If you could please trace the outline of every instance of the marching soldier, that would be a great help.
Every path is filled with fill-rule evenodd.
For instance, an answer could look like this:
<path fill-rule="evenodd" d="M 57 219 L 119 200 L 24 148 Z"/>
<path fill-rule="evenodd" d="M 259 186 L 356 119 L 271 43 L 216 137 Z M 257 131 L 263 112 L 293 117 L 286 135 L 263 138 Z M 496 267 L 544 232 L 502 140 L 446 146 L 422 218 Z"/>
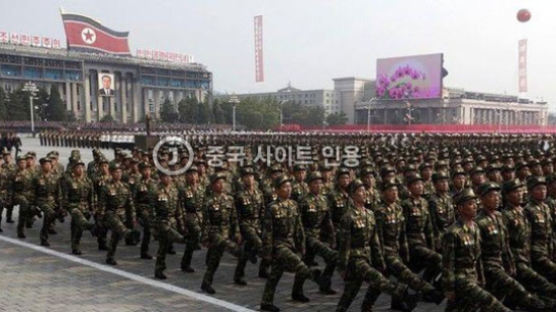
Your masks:
<path fill-rule="evenodd" d="M 31 214 L 29 203 L 31 188 L 32 175 L 30 171 L 26 170 L 27 162 L 26 158 L 20 155 L 17 159 L 17 169 L 13 171 L 10 180 L 9 190 L 10 194 L 9 206 L 14 207 L 12 206 L 19 205 L 19 211 L 17 227 L 17 234 L 19 238 L 25 238 L 24 230 L 25 224 L 27 219 L 32 217 Z"/>
<path fill-rule="evenodd" d="M 262 244 L 261 232 L 262 226 L 261 222 L 265 213 L 265 206 L 262 192 L 256 187 L 254 178 L 255 172 L 252 166 L 245 166 L 241 168 L 241 180 L 242 184 L 241 191 L 236 195 L 235 204 L 237 210 L 238 216 L 239 227 L 243 241 L 243 252 L 241 256 L 238 260 L 234 276 L 234 283 L 238 285 L 246 285 L 244 278 L 244 270 L 248 260 L 253 263 L 257 263 L 257 255 L 261 254 Z"/>
<path fill-rule="evenodd" d="M 443 263 L 442 284 L 448 303 L 446 311 L 472 311 L 479 308 L 485 311 L 504 312 L 511 312 L 507 308 L 490 293 L 481 286 L 485 283 L 481 256 L 480 231 L 474 220 L 477 208 L 476 197 L 472 189 L 468 188 L 456 196 L 455 202 L 458 214 L 458 220 L 447 229 L 442 239 Z"/>
<path fill-rule="evenodd" d="M 402 208 L 399 203 L 397 184 L 396 179 L 387 180 L 382 183 L 383 196 L 383 201 L 377 209 L 375 213 L 379 237 L 384 251 L 385 262 L 389 273 L 395 276 L 399 281 L 407 284 L 413 289 L 423 293 L 425 301 L 434 302 L 438 305 L 445 298 L 436 288 L 413 272 L 407 267 L 406 263 L 409 263 L 409 251 L 408 242 L 406 234 L 406 223 Z M 398 302 L 393 300 L 391 304 L 391 309 L 401 309 Z M 373 303 L 381 292 L 375 292 L 374 297 L 368 297 Z"/>
<path fill-rule="evenodd" d="M 98 167 L 95 171 L 96 173 L 93 177 L 89 176 L 92 181 L 93 185 L 94 195 L 94 202 L 97 203 L 99 202 L 101 196 L 101 192 L 104 186 L 110 181 L 112 177 L 110 173 L 109 166 L 109 162 L 105 157 L 100 156 L 97 161 L 98 163 Z M 108 250 L 107 243 L 107 229 L 104 225 L 103 220 L 100 218 L 98 213 L 95 213 L 94 217 L 97 228 L 97 242 L 99 250 Z"/>
<path fill-rule="evenodd" d="M 183 231 L 181 221 L 183 217 L 181 209 L 178 206 L 178 191 L 172 182 L 172 178 L 163 171 L 159 171 L 158 175 L 160 180 L 156 193 L 155 214 L 156 233 L 159 243 L 155 266 L 155 278 L 160 279 L 166 279 L 167 277 L 163 272 L 166 268 L 165 258 L 172 242 L 186 244 L 185 237 L 181 234 Z"/>
<path fill-rule="evenodd" d="M 200 249 L 200 242 L 202 230 L 201 227 L 203 223 L 203 206 L 205 198 L 204 187 L 200 184 L 197 166 L 193 165 L 186 170 L 185 184 L 185 188 L 181 190 L 181 201 L 183 202 L 184 214 L 184 223 L 187 230 L 186 244 L 183 257 L 182 256 L 181 267 L 182 271 L 193 274 L 194 270 L 191 266 L 193 252 Z"/>
<path fill-rule="evenodd" d="M 294 284 L 292 291 L 292 299 L 301 302 L 308 302 L 309 300 L 303 293 L 303 284 L 306 279 L 310 278 L 317 283 L 320 281 L 320 270 L 316 269 L 309 269 L 303 262 L 298 254 L 304 255 L 305 251 L 305 237 L 300 214 L 296 202 L 290 199 L 292 189 L 291 186 L 291 180 L 285 175 L 280 175 L 274 182 L 274 186 L 279 200 L 271 203 L 267 211 L 263 222 L 264 226 L 263 233 L 263 256 L 267 261 L 271 261 L 271 271 L 264 288 L 260 309 L 262 311 L 267 311 L 276 312 L 281 310 L 273 304 L 276 287 L 284 271 L 295 272 Z"/>
<path fill-rule="evenodd" d="M 206 262 L 207 267 L 203 279 L 201 286 L 202 290 L 210 294 L 214 294 L 215 290 L 212 286 L 213 277 L 219 265 L 224 252 L 227 251 L 236 257 L 241 257 L 241 249 L 239 245 L 241 242 L 241 237 L 238 226 L 237 213 L 233 198 L 224 192 L 224 183 L 227 178 L 224 172 L 216 173 L 211 176 L 211 195 L 205 200 L 205 214 L 203 222 L 201 242 L 207 247 Z"/>
<path fill-rule="evenodd" d="M 63 208 L 69 212 L 72 218 L 71 225 L 71 243 L 72 253 L 76 255 L 81 255 L 80 242 L 83 230 L 89 230 L 94 237 L 96 234 L 96 229 L 95 224 L 88 221 L 93 214 L 95 209 L 94 204 L 94 191 L 91 181 L 85 176 L 84 169 L 84 163 L 80 160 L 73 163 L 73 167 L 70 175 L 62 181 Z"/>
<path fill-rule="evenodd" d="M 530 196 L 530 200 L 524 209 L 526 217 L 527 217 L 531 226 L 531 253 L 532 267 L 538 272 L 542 272 L 545 277 L 553 283 L 556 283 L 556 263 L 552 262 L 553 249 L 552 216 L 550 209 L 545 202 L 547 193 L 546 181 L 544 177 L 534 175 L 527 180 L 527 185 Z"/>
<path fill-rule="evenodd" d="M 449 185 L 449 176 L 444 170 L 433 174 L 432 179 L 435 191 L 430 197 L 428 204 L 434 232 L 435 242 L 437 249 L 440 253 L 441 237 L 447 227 L 451 225 L 455 220 L 455 215 L 453 203 L 453 198 L 450 194 Z"/>
<path fill-rule="evenodd" d="M 112 265 L 118 265 L 114 258 L 118 243 L 123 238 L 127 238 L 131 237 L 136 242 L 138 232 L 132 229 L 128 229 L 125 225 L 126 215 L 131 215 L 132 223 L 134 229 L 136 222 L 136 214 L 131 191 L 128 185 L 122 181 L 122 170 L 119 164 L 115 163 L 110 167 L 112 179 L 101 188 L 99 203 L 98 215 L 99 219 L 103 221 L 104 226 L 112 232 L 108 246 L 108 250 L 106 259 L 106 263 Z"/>
<path fill-rule="evenodd" d="M 307 173 L 307 170 L 305 166 L 296 164 L 293 171 L 294 180 L 292 183 L 292 199 L 299 203 L 309 191 L 307 183 L 305 181 Z"/>
<path fill-rule="evenodd" d="M 331 287 L 331 279 L 338 260 L 338 252 L 335 250 L 336 246 L 336 233 L 331 218 L 331 214 L 326 197 L 322 193 L 322 175 L 317 171 L 311 173 L 308 180 L 309 193 L 303 199 L 299 205 L 302 220 L 306 236 L 306 257 L 312 259 L 317 255 L 323 257 L 326 263 L 326 266 L 321 276 L 319 283 L 319 289 L 321 293 L 330 295 L 337 293 Z M 329 245 L 321 240 L 321 231 L 326 231 L 327 235 L 330 239 Z"/>
<path fill-rule="evenodd" d="M 401 203 L 406 221 L 406 228 L 409 247 L 411 264 L 416 271 L 425 268 L 423 277 L 426 281 L 431 282 L 440 274 L 442 257 L 436 250 L 434 238 L 433 225 L 427 201 L 422 196 L 424 188 L 422 179 L 419 174 L 414 174 L 406 177 L 407 186 L 409 193 L 409 197 Z"/>
<path fill-rule="evenodd" d="M 151 175 L 152 175 L 150 164 L 145 162 L 142 162 L 138 165 L 141 172 L 141 179 L 137 182 L 137 186 L 135 190 L 134 197 L 137 213 L 137 218 L 139 223 L 143 228 L 143 233 L 140 251 L 140 257 L 143 259 L 152 259 L 153 257 L 149 253 L 149 247 L 151 236 L 151 228 L 153 225 L 154 211 L 154 207 L 157 185 Z"/>
<path fill-rule="evenodd" d="M 530 293 L 516 280 L 512 276 L 516 276 L 516 269 L 514 260 L 508 242 L 508 233 L 501 213 L 497 211 L 500 204 L 500 186 L 495 183 L 489 182 L 479 186 L 479 195 L 483 209 L 479 213 L 476 221 L 480 230 L 481 238 L 481 250 L 486 284 L 485 288 L 499 299 L 506 295 L 507 297 L 506 302 L 511 302 L 530 311 L 543 311 L 546 307 L 544 303 L 534 295 Z"/>
<path fill-rule="evenodd" d="M 345 281 L 344 290 L 337 307 L 336 311 L 347 311 L 364 281 L 368 283 L 369 287 L 362 305 L 362 311 L 371 311 L 376 292 L 385 292 L 392 296 L 394 301 L 398 301 L 403 311 L 411 311 L 416 305 L 417 297 L 408 295 L 406 285 L 393 282 L 386 278 L 381 272 L 386 272 L 386 265 L 384 261 L 377 228 L 374 213 L 364 207 L 365 199 L 365 191 L 364 184 L 357 179 L 350 183 L 349 190 L 350 200 L 348 209 L 340 222 L 339 255 L 338 270 Z"/>
<path fill-rule="evenodd" d="M 40 158 L 41 171 L 36 174 L 32 181 L 32 191 L 33 197 L 32 206 L 37 207 L 42 211 L 43 217 L 43 225 L 40 234 L 41 245 L 45 246 L 49 246 L 48 237 L 50 227 L 52 222 L 54 221 L 59 209 L 58 205 L 60 192 L 59 191 L 59 184 L 57 179 L 51 172 L 52 164 L 50 158 L 46 157 Z"/>

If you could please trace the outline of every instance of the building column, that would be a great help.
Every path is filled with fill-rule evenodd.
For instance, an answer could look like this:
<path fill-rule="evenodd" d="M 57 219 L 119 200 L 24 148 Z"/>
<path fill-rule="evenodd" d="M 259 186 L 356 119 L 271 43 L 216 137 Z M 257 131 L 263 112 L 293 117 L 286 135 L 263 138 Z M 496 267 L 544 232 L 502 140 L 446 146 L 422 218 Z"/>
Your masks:
<path fill-rule="evenodd" d="M 77 85 L 76 83 L 72 83 L 70 84 L 71 88 L 71 92 L 72 106 L 71 110 L 74 115 L 77 118 L 75 119 L 79 119 L 79 112 L 77 104 Z"/>
<path fill-rule="evenodd" d="M 103 107 L 104 103 L 104 99 L 103 97 L 99 95 L 97 98 L 97 121 L 99 121 L 99 123 L 104 116 L 104 111 Z"/>
<path fill-rule="evenodd" d="M 91 100 L 90 93 L 90 73 L 87 72 L 84 83 L 84 95 L 82 98 L 84 99 L 85 117 L 85 122 L 90 123 L 91 121 L 91 108 L 90 104 Z"/>
<path fill-rule="evenodd" d="M 139 115 L 140 109 L 140 105 L 144 107 L 144 103 L 141 103 L 140 90 L 140 88 L 137 80 L 136 82 L 134 77 L 131 77 L 131 78 L 133 82 L 131 85 L 131 91 L 133 95 L 132 109 L 133 121 L 134 123 L 138 122 L 140 118 Z"/>
<path fill-rule="evenodd" d="M 121 77 L 120 83 L 121 95 L 121 122 L 125 124 L 126 122 L 127 124 L 127 95 L 126 97 L 127 89 L 126 77 L 124 73 Z"/>
<path fill-rule="evenodd" d="M 71 111 L 71 92 L 70 83 L 71 82 L 67 81 L 65 83 L 65 95 L 66 107 L 66 111 Z"/>

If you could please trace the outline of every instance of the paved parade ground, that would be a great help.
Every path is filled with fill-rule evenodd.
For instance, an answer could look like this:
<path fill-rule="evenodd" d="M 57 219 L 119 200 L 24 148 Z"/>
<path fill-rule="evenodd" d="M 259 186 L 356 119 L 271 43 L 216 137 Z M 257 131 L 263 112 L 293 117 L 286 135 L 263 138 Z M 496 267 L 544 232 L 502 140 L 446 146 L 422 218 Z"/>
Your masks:
<path fill-rule="evenodd" d="M 66 223 L 56 223 L 58 234 L 50 237 L 51 248 L 44 248 L 39 245 L 39 231 L 43 219 L 38 219 L 32 229 L 26 229 L 27 240 L 16 239 L 16 224 L 6 224 L 4 216 L 2 226 L 4 233 L 0 234 L 0 311 L 62 311 L 66 312 L 81 311 L 202 311 L 206 312 L 231 310 L 236 311 L 258 310 L 265 280 L 257 277 L 258 265 L 248 264 L 246 272 L 247 286 L 240 287 L 233 284 L 232 278 L 236 262 L 232 256 L 226 254 L 223 258 L 215 277 L 213 286 L 217 292 L 213 297 L 201 293 L 200 286 L 205 267 L 205 250 L 195 252 L 192 266 L 197 272 L 190 274 L 180 271 L 180 262 L 184 247 L 176 244 L 177 255 L 168 255 L 166 272 L 168 279 L 162 282 L 153 279 L 155 260 L 140 260 L 138 246 L 126 246 L 121 241 L 116 253 L 117 267 L 104 265 L 106 252 L 97 250 L 96 240 L 88 232 L 84 233 L 82 241 L 83 256 L 71 256 L 69 225 L 70 217 L 66 218 Z M 319 294 L 317 286 L 310 281 L 305 283 L 305 293 L 312 301 L 304 304 L 294 302 L 290 299 L 293 274 L 285 273 L 280 281 L 274 303 L 284 311 L 334 311 L 344 285 L 336 272 L 332 286 L 339 294 L 326 296 Z M 22 134 L 23 152 L 34 150 L 39 158 L 56 148 L 60 153 L 60 161 L 65 165 L 70 152 L 68 148 L 41 147 L 37 139 L 31 139 Z M 375 311 L 389 311 L 390 297 L 382 294 L 377 303 Z M 444 311 L 444 304 L 437 306 L 427 303 L 420 303 L 414 311 Z M 359 311 L 366 286 L 364 286 L 349 311 Z M 92 159 L 91 150 L 81 149 L 82 158 L 86 162 Z M 157 242 L 152 242 L 149 253 L 156 254 Z M 113 156 L 111 151 L 104 151 L 109 158 Z M 13 213 L 16 221 L 17 208 Z"/>

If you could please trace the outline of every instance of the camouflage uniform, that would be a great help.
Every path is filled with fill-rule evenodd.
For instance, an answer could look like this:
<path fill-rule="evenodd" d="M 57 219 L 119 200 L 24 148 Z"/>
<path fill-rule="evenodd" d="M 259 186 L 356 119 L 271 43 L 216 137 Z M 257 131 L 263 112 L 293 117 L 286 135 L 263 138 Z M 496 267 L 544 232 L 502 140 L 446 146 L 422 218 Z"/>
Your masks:
<path fill-rule="evenodd" d="M 336 243 L 336 236 L 333 224 L 331 218 L 330 211 L 326 197 L 320 193 L 316 195 L 311 192 L 309 192 L 300 203 L 299 207 L 306 237 L 306 257 L 311 259 L 316 255 L 320 256 L 326 261 L 326 266 L 321 276 L 320 287 L 321 292 L 330 293 L 335 293 L 330 289 L 331 279 L 338 260 L 338 252 L 321 240 L 321 230 L 327 232 L 333 247 Z M 313 176 L 322 177 L 313 173 L 311 179 Z"/>
<path fill-rule="evenodd" d="M 237 212 L 234 203 L 233 197 L 224 193 L 220 194 L 213 194 L 207 198 L 204 205 L 205 214 L 203 222 L 201 241 L 208 245 L 206 257 L 206 262 L 207 268 L 204 275 L 202 285 L 202 289 L 210 293 L 215 293 L 211 286 L 214 274 L 219 266 L 224 251 L 227 251 L 236 257 L 240 257 L 241 249 L 236 242 L 240 237 L 237 219 Z M 214 183 L 219 179 L 226 179 L 225 175 L 219 173 L 217 178 L 212 178 L 210 183 Z"/>
<path fill-rule="evenodd" d="M 203 185 L 197 184 L 196 186 L 188 185 L 181 191 L 181 199 L 183 203 L 184 211 L 184 221 L 187 232 L 187 241 L 181 263 L 182 270 L 187 271 L 191 271 L 191 263 L 194 250 L 199 249 L 200 240 L 202 231 L 201 227 L 203 223 L 203 205 L 205 198 Z"/>
<path fill-rule="evenodd" d="M 0 232 L 2 232 L 1 228 L 1 224 L 3 211 L 4 209 L 8 210 L 9 202 L 9 178 L 10 174 L 8 170 L 2 167 L 0 169 Z"/>
<path fill-rule="evenodd" d="M 108 230 L 97 212 L 94 216 L 96 222 L 97 228 L 97 241 L 99 250 L 108 250 L 107 243 L 107 232 Z M 101 196 L 101 192 L 104 186 L 109 183 L 112 177 L 109 173 L 104 175 L 99 172 L 92 180 L 94 192 L 94 197 L 95 203 L 98 203 Z M 100 161 L 107 162 L 105 159 Z"/>
<path fill-rule="evenodd" d="M 265 211 L 264 201 L 262 193 L 253 185 L 252 192 L 244 188 L 235 196 L 235 203 L 238 215 L 239 228 L 244 242 L 243 250 L 243 254 L 238 260 L 234 276 L 236 283 L 242 284 L 246 283 L 242 279 L 244 275 L 244 270 L 248 259 L 256 263 L 256 256 L 261 253 L 262 245 L 262 228 L 261 224 Z M 249 174 L 254 174 L 253 169 L 243 169 L 242 175 Z"/>
<path fill-rule="evenodd" d="M 429 210 L 427 201 L 422 197 L 415 197 L 411 196 L 401 203 L 406 223 L 406 230 L 409 248 L 411 265 L 415 270 L 419 270 L 425 267 L 423 279 L 430 281 L 440 274 L 442 258 L 440 254 L 436 252 L 432 220 Z"/>
<path fill-rule="evenodd" d="M 83 230 L 91 230 L 94 228 L 94 224 L 88 221 L 94 211 L 94 198 L 92 184 L 88 178 L 84 176 L 80 178 L 78 178 L 72 175 L 66 178 L 62 184 L 63 192 L 63 208 L 69 212 L 72 218 L 71 225 L 71 246 L 73 254 L 81 254 L 80 247 L 80 241 Z"/>
<path fill-rule="evenodd" d="M 151 236 L 151 229 L 153 225 L 154 210 L 156 191 L 157 186 L 155 181 L 152 178 L 147 180 L 148 179 L 141 178 L 138 182 L 137 186 L 135 189 L 134 198 L 138 221 L 143 228 L 143 233 L 140 251 L 142 258 L 151 258 L 149 254 L 149 247 Z"/>
<path fill-rule="evenodd" d="M 504 224 L 503 218 L 501 212 L 495 211 L 490 215 L 482 210 L 477 217 L 477 224 L 480 230 L 481 238 L 481 247 L 486 285 L 486 289 L 499 299 L 503 298 L 505 295 L 513 301 L 523 307 L 528 308 L 535 308 L 544 304 L 540 300 L 530 293 L 515 279 L 508 273 L 516 270 L 513 256 L 510 250 L 507 230 Z"/>
<path fill-rule="evenodd" d="M 303 297 L 303 283 L 308 278 L 312 278 L 316 283 L 320 277 L 320 271 L 313 269 L 309 269 L 302 261 L 298 253 L 305 251 L 305 236 L 297 203 L 290 199 L 279 199 L 269 205 L 263 223 L 263 248 L 262 252 L 265 259 L 271 259 L 271 270 L 270 275 L 266 282 L 261 303 L 261 307 L 268 306 L 273 306 L 274 296 L 277 285 L 284 271 L 291 272 L 295 272 L 294 283 L 292 293 L 293 298 Z M 291 182 L 286 176 L 279 176 L 273 186 L 278 187 L 284 183 Z"/>
<path fill-rule="evenodd" d="M 483 288 L 484 278 L 481 258 L 480 231 L 478 227 L 474 222 L 469 226 L 458 220 L 447 229 L 442 239 L 443 263 L 443 271 L 442 276 L 443 288 L 445 292 L 455 292 L 455 300 L 448 303 L 446 311 L 475 311 L 478 306 L 486 311 L 512 311 L 505 307 L 490 293 Z"/>
<path fill-rule="evenodd" d="M 338 266 L 339 272 L 345 274 L 345 284 L 343 293 L 339 301 L 336 311 L 347 311 L 352 302 L 364 281 L 370 285 L 363 301 L 362 311 L 371 311 L 373 303 L 376 298 L 376 292 L 385 292 L 396 298 L 403 298 L 407 286 L 395 283 L 386 278 L 380 271 L 385 271 L 386 267 L 381 248 L 375 216 L 373 212 L 367 209 L 359 209 L 355 207 L 350 203 L 346 213 L 341 219 L 339 235 L 339 259 Z"/>
<path fill-rule="evenodd" d="M 41 171 L 34 178 L 32 182 L 32 191 L 34 195 L 33 205 L 38 207 L 43 212 L 43 225 L 40 234 L 41 244 L 48 246 L 48 232 L 50 228 L 50 224 L 54 221 L 59 208 L 58 205 L 60 193 L 59 192 L 59 184 L 57 178 L 50 173 L 46 174 Z"/>
<path fill-rule="evenodd" d="M 399 281 L 409 285 L 414 290 L 423 292 L 428 295 L 433 293 L 435 289 L 432 285 L 425 281 L 407 267 L 405 263 L 409 263 L 409 249 L 406 234 L 406 229 L 405 218 L 401 207 L 397 201 L 390 204 L 383 202 L 375 211 L 377 231 L 383 248 L 385 262 L 389 272 L 396 277 Z M 381 293 L 376 292 L 376 298 Z M 434 295 L 439 296 L 436 293 Z"/>
<path fill-rule="evenodd" d="M 435 244 L 438 250 L 440 250 L 441 236 L 445 232 L 446 228 L 452 224 L 455 220 L 455 214 L 453 202 L 452 197 L 449 193 L 441 194 L 437 192 L 431 195 L 428 203 L 429 205 L 429 211 L 432 222 Z"/>
<path fill-rule="evenodd" d="M 185 243 L 185 239 L 180 232 L 184 232 L 179 228 L 181 225 L 181 221 L 178 225 L 178 220 L 182 220 L 182 212 L 178 205 L 178 192 L 175 186 L 171 182 L 167 187 L 160 183 L 157 188 L 156 195 L 155 209 L 154 210 L 155 214 L 156 234 L 158 238 L 159 244 L 156 260 L 155 269 L 155 277 L 160 278 L 166 278 L 162 273 L 166 268 L 165 258 L 172 242 Z"/>
<path fill-rule="evenodd" d="M 114 258 L 117 246 L 120 240 L 130 236 L 132 231 L 125 226 L 126 216 L 130 215 L 135 225 L 136 221 L 136 213 L 131 191 L 125 182 L 112 180 L 101 188 L 99 202 L 99 209 L 98 213 L 103 222 L 104 226 L 111 231 L 111 235 L 108 247 L 106 262 L 109 264 L 116 264 Z M 117 167 L 113 166 L 112 170 L 116 170 Z"/>
<path fill-rule="evenodd" d="M 10 196 L 9 205 L 12 206 L 19 205 L 19 211 L 17 227 L 18 238 L 25 238 L 24 229 L 26 222 L 32 212 L 29 203 L 29 199 L 31 195 L 32 187 L 31 189 L 32 176 L 31 172 L 25 169 L 21 170 L 19 168 L 13 172 L 9 180 L 10 184 L 9 188 Z"/>

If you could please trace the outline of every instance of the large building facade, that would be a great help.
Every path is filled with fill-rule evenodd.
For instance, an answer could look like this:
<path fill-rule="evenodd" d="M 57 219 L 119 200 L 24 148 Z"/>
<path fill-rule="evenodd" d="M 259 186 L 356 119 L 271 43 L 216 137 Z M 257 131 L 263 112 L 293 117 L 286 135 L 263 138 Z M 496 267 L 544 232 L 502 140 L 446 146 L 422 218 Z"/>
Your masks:
<path fill-rule="evenodd" d="M 356 123 L 365 124 L 370 119 L 371 124 L 407 124 L 409 114 L 412 123 L 423 124 L 453 124 L 476 125 L 486 124 L 513 125 L 547 125 L 548 119 L 548 106 L 546 102 L 521 99 L 516 96 L 466 91 L 462 89 L 456 89 L 444 88 L 442 98 L 434 99 L 394 100 L 371 100 L 360 102 L 356 107 Z"/>
<path fill-rule="evenodd" d="M 105 116 L 110 115 L 114 120 L 124 123 L 132 123 L 140 121 L 148 114 L 155 117 L 159 115 L 161 105 L 167 98 L 174 104 L 187 97 L 195 97 L 200 101 L 210 100 L 212 93 L 212 74 L 203 65 L 195 63 L 186 64 L 144 59 L 131 56 L 118 56 L 107 54 L 80 52 L 68 50 L 25 46 L 0 43 L 0 87 L 9 92 L 17 89 L 27 82 L 32 81 L 39 87 L 45 87 L 48 91 L 53 86 L 58 89 L 66 105 L 66 110 L 74 114 L 76 119 L 86 122 L 101 121 Z M 109 74 L 114 80 L 113 96 L 102 96 L 99 91 L 99 77 L 103 74 Z"/>
<path fill-rule="evenodd" d="M 238 94 L 238 98 L 252 98 L 263 99 L 270 98 L 280 102 L 292 102 L 296 104 L 307 106 L 315 106 L 322 107 L 326 115 L 343 112 L 345 113 L 349 123 L 354 123 L 354 113 L 356 104 L 369 98 L 374 94 L 374 81 L 362 78 L 348 77 L 343 78 L 334 78 L 334 89 L 325 89 L 303 90 L 292 87 L 290 84 L 286 87 L 275 92 L 253 93 Z"/>

